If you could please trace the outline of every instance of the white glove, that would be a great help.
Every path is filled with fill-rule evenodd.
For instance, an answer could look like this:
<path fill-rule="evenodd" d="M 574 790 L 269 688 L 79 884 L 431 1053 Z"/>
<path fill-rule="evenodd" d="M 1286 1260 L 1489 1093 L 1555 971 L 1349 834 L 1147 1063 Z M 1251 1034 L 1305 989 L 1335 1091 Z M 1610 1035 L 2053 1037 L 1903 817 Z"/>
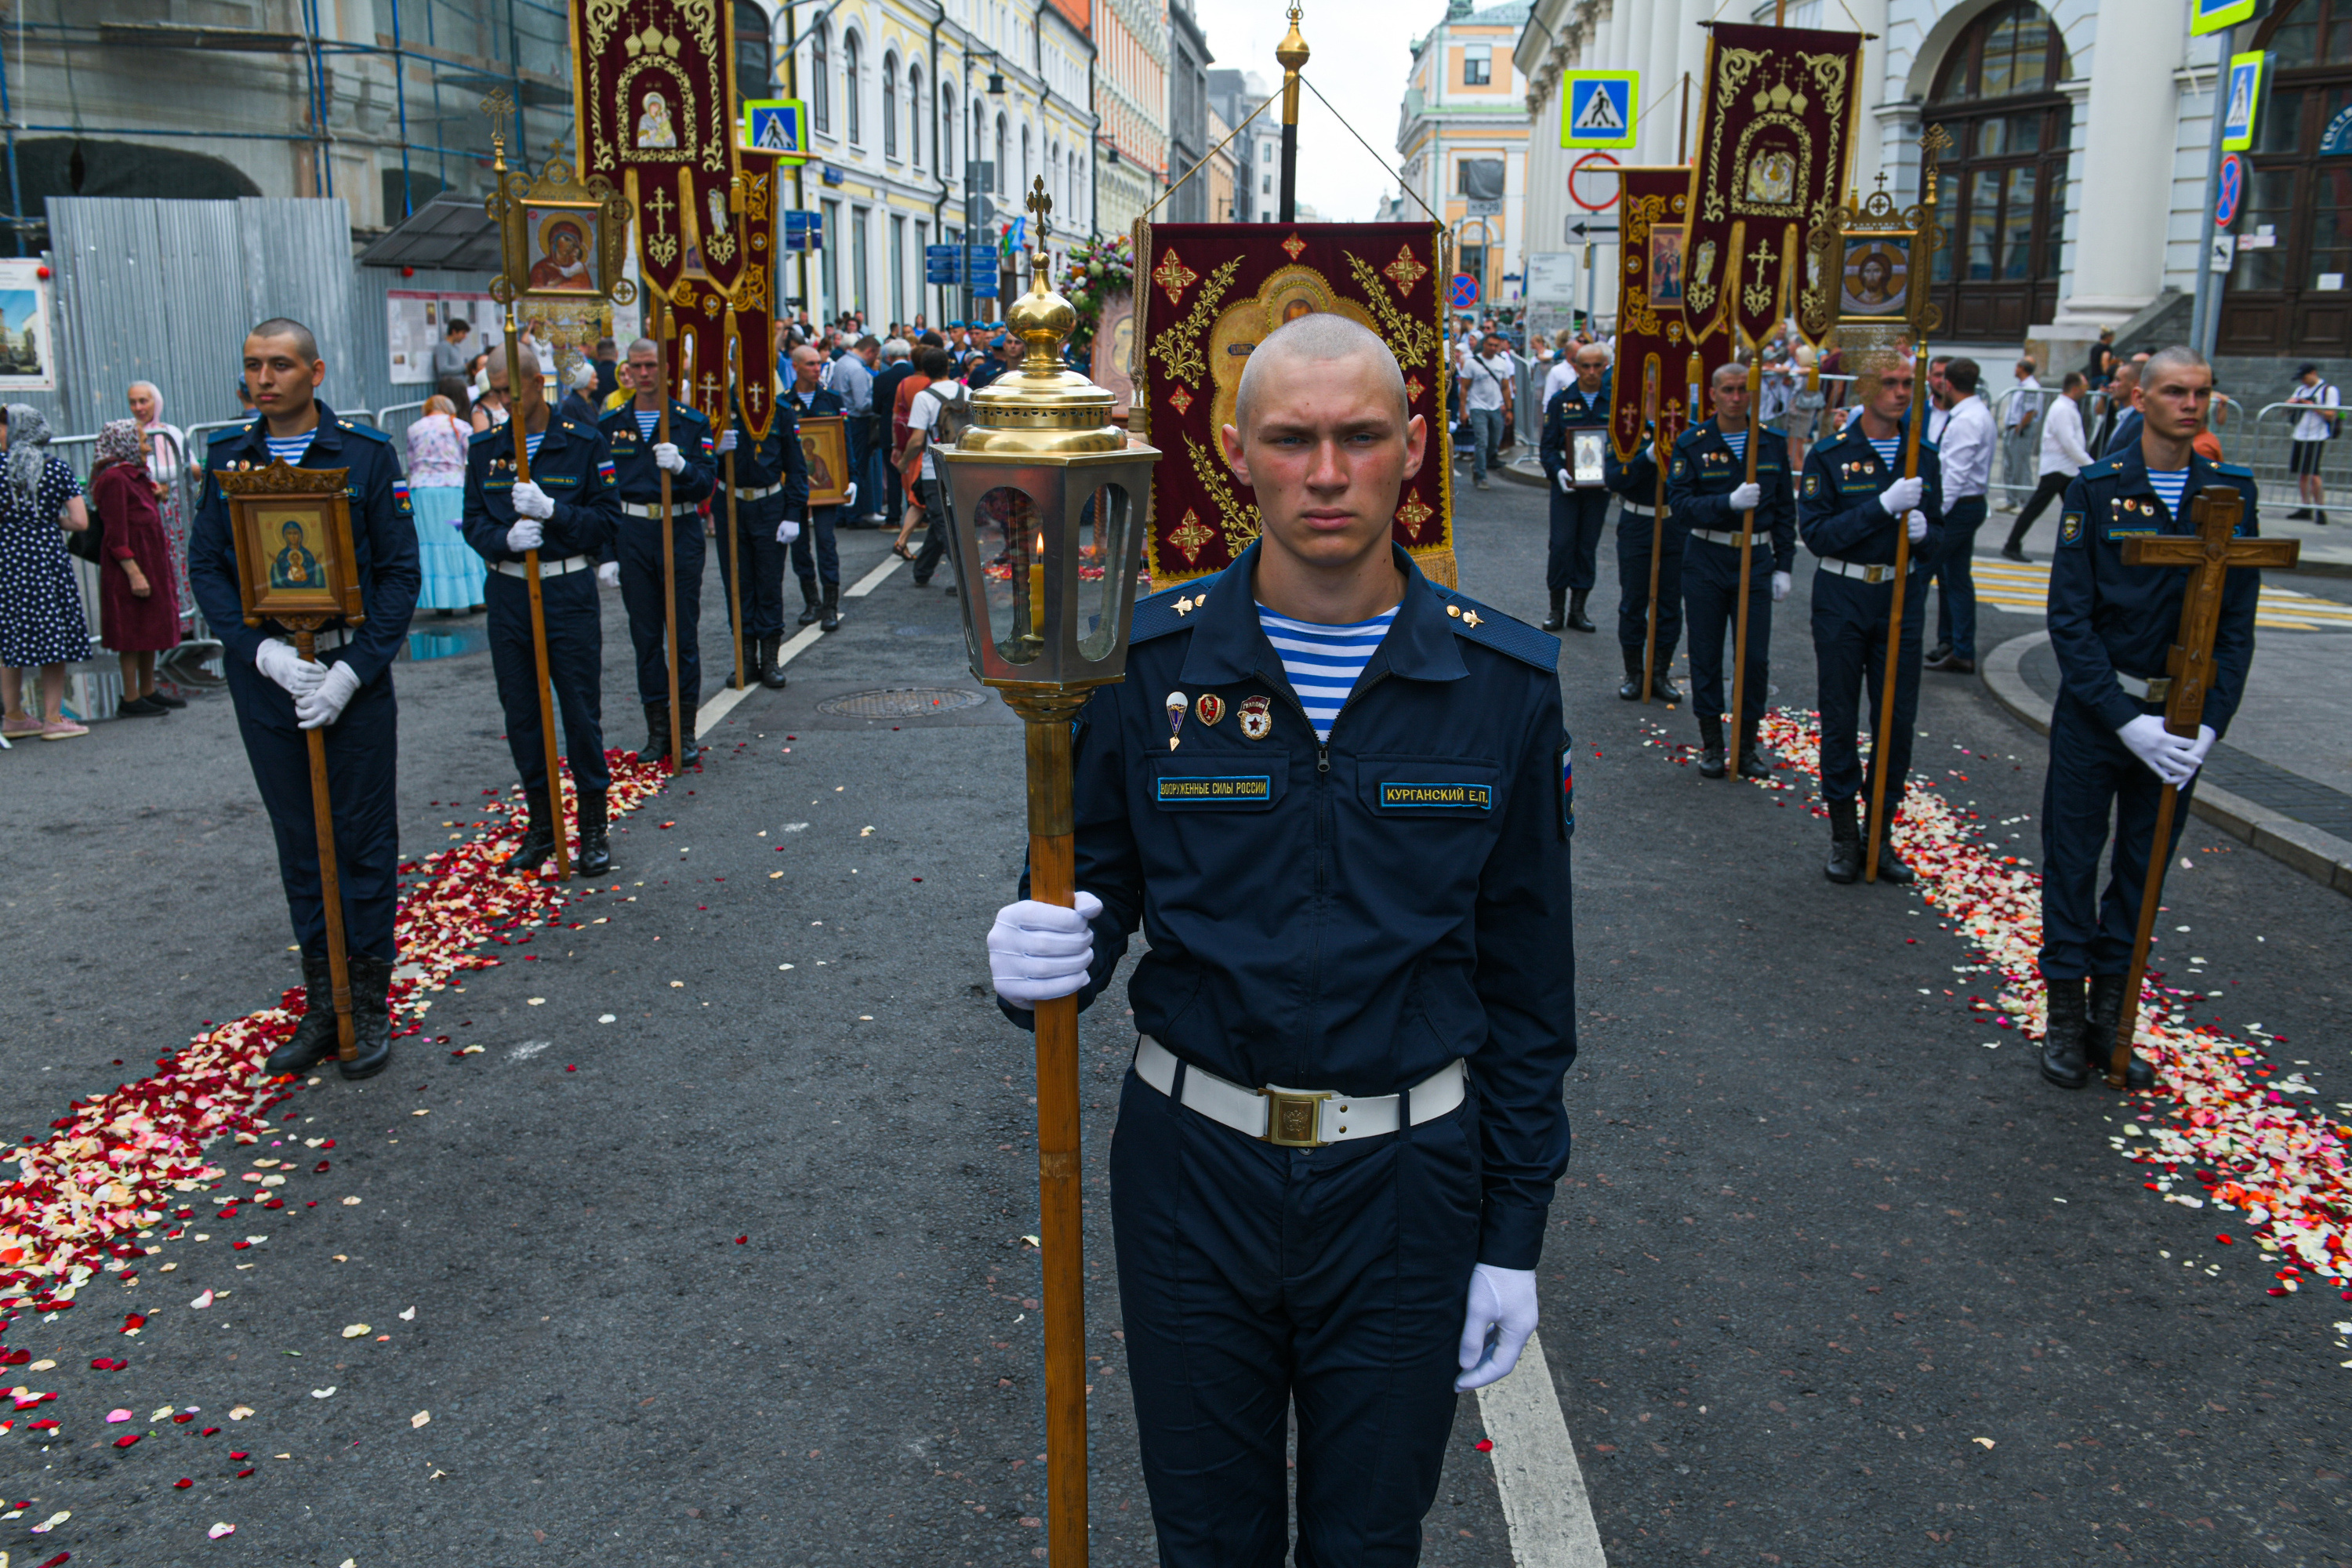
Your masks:
<path fill-rule="evenodd" d="M 1535 1271 L 1498 1268 L 1481 1263 L 1475 1267 L 1468 1289 L 1465 1318 L 1456 1361 L 1462 1371 L 1454 1386 L 1457 1393 L 1469 1391 L 1497 1382 L 1512 1371 L 1526 1343 L 1537 1327 L 1538 1315 Z"/>
<path fill-rule="evenodd" d="M 1917 507 L 1924 494 L 1924 481 L 1916 477 L 1896 479 L 1878 495 L 1878 503 L 1887 516 L 1894 517 Z"/>
<path fill-rule="evenodd" d="M 1559 489 L 1564 492 L 1573 489 L 1571 472 L 1564 466 L 1558 473 L 1557 477 Z"/>
<path fill-rule="evenodd" d="M 1792 587 L 1792 578 L 1790 573 L 1775 571 L 1771 574 L 1770 595 L 1772 602 L 1779 603 L 1786 599 Z"/>
<path fill-rule="evenodd" d="M 777 542 L 781 545 L 787 545 L 797 540 L 801 532 L 800 521 L 787 517 L 780 522 L 776 535 Z"/>
<path fill-rule="evenodd" d="M 617 561 L 602 563 L 597 568 L 596 574 L 600 585 L 605 588 L 617 588 L 621 575 Z"/>
<path fill-rule="evenodd" d="M 270 637 L 263 640 L 256 655 L 256 664 L 259 672 L 299 700 L 315 690 L 325 677 L 326 671 L 323 666 L 302 659 L 291 645 L 279 638 Z"/>
<path fill-rule="evenodd" d="M 551 518 L 554 508 L 552 500 L 533 481 L 520 481 L 514 486 L 511 492 L 513 509 L 520 519 L 545 521 Z"/>
<path fill-rule="evenodd" d="M 1085 984 L 1094 952 L 1089 921 L 1103 911 L 1098 898 L 1080 890 L 1075 910 L 1026 900 L 1002 907 L 987 939 L 994 989 L 1000 996 L 1018 1008 L 1032 1009 L 1037 1002 L 1076 994 Z"/>
<path fill-rule="evenodd" d="M 2200 768 L 2217 740 L 2216 733 L 2210 726 L 2200 725 L 2198 739 L 2191 745 L 2189 756 L 2192 767 Z"/>
<path fill-rule="evenodd" d="M 304 729 L 316 729 L 335 722 L 361 685 L 360 679 L 346 662 L 338 661 L 327 668 L 323 678 L 310 692 L 297 698 L 295 707 L 299 726 Z"/>
<path fill-rule="evenodd" d="M 845 509 L 854 507 L 857 498 L 858 489 L 855 480 L 846 484 L 845 500 L 841 503 Z"/>
<path fill-rule="evenodd" d="M 2172 734 L 2160 715 L 2142 715 L 2132 720 L 2116 732 L 2124 744 L 2166 784 L 2177 787 L 2189 783 L 2202 762 L 2201 746 L 2210 746 L 2210 731 L 2200 726 L 2200 735 L 2193 741 Z"/>
<path fill-rule="evenodd" d="M 1927 521 L 1922 511 L 1913 510 L 1907 514 L 1906 521 L 1906 531 L 1909 541 L 1915 545 L 1924 540 L 1927 530 Z"/>
<path fill-rule="evenodd" d="M 541 522 L 530 517 L 526 517 L 512 525 L 508 531 L 506 538 L 507 546 L 510 551 L 520 553 L 537 550 L 543 542 L 543 530 Z"/>
<path fill-rule="evenodd" d="M 1761 493 L 1760 486 L 1752 481 L 1743 483 L 1733 489 L 1726 499 L 1730 510 L 1746 511 L 1755 508 L 1759 504 Z"/>
<path fill-rule="evenodd" d="M 714 455 L 724 456 L 735 450 L 738 444 L 738 433 L 734 428 L 730 428 L 719 437 L 714 445 Z"/>
<path fill-rule="evenodd" d="M 653 449 L 657 468 L 674 474 L 683 473 L 686 467 L 685 460 L 676 444 L 665 442 L 656 444 Z"/>

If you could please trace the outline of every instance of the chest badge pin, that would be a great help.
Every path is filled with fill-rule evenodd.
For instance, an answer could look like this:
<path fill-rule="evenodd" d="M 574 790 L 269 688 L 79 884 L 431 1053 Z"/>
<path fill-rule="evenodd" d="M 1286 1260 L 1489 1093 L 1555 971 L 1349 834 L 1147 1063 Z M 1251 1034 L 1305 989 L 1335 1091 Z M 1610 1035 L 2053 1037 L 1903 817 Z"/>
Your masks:
<path fill-rule="evenodd" d="M 1190 701 L 1186 694 L 1181 690 L 1171 690 L 1164 700 L 1171 731 L 1169 744 L 1171 752 L 1179 748 L 1181 727 Z"/>
<path fill-rule="evenodd" d="M 1262 741 L 1271 733 L 1270 699 L 1260 694 L 1244 700 L 1238 710 L 1237 721 L 1244 737 L 1253 741 Z"/>
<path fill-rule="evenodd" d="M 1224 701 L 1214 693 L 1203 693 L 1194 702 L 1194 713 L 1202 726 L 1213 726 L 1222 719 L 1225 710 Z"/>

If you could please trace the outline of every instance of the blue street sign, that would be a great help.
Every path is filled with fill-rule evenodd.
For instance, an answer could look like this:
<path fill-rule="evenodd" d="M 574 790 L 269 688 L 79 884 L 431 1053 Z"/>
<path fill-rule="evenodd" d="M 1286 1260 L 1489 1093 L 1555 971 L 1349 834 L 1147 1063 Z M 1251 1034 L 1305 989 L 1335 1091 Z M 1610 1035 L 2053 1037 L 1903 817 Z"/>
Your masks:
<path fill-rule="evenodd" d="M 820 210 L 786 209 L 783 214 L 784 226 L 782 245 L 784 249 L 796 251 L 821 250 L 824 245 L 823 217 Z"/>
<path fill-rule="evenodd" d="M 962 275 L 959 266 L 964 247 L 955 245 L 926 245 L 924 252 L 926 283 L 956 286 L 962 282 Z"/>
<path fill-rule="evenodd" d="M 1468 274 L 1454 274 L 1450 280 L 1448 288 L 1448 302 L 1450 307 L 1456 310 L 1465 310 L 1475 307 L 1478 302 L 1480 295 L 1479 284 L 1475 279 Z"/>
<path fill-rule="evenodd" d="M 987 245 L 972 245 L 968 247 L 967 274 L 970 288 L 976 298 L 996 298 L 999 294 L 1000 256 L 994 247 Z"/>

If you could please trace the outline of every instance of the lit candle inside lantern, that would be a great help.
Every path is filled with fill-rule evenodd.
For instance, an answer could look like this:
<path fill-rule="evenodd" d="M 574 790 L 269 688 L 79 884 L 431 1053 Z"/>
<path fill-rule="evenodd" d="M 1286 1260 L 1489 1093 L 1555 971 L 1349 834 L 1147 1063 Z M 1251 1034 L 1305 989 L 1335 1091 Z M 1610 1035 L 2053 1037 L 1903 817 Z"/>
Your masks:
<path fill-rule="evenodd" d="M 1029 609 L 1030 627 L 1033 633 L 1042 630 L 1044 621 L 1045 574 L 1043 537 L 1041 531 L 1034 536 L 1033 552 L 1028 568 Z"/>

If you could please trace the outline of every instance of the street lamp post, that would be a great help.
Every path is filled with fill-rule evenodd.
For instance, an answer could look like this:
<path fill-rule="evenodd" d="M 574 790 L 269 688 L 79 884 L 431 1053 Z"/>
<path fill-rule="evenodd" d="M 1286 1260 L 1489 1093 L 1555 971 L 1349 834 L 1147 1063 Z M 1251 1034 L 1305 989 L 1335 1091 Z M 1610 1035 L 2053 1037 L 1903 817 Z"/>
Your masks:
<path fill-rule="evenodd" d="M 1022 364 L 971 397 L 975 421 L 953 447 L 940 448 L 950 537 L 972 671 L 1024 720 L 1031 899 L 1068 908 L 1076 904 L 1071 720 L 1095 688 L 1122 680 L 1155 450 L 1111 423 L 1112 394 L 1063 365 L 1059 351 L 1077 321 L 1074 307 L 1048 286 L 1049 199 L 1039 178 L 1025 204 L 1037 219 L 1030 289 L 1005 312 L 1007 326 L 1027 347 Z M 1045 1380 L 1049 1561 L 1079 1568 L 1087 1561 L 1085 1361 L 1076 998 L 1043 1001 L 1034 1007 Z"/>

